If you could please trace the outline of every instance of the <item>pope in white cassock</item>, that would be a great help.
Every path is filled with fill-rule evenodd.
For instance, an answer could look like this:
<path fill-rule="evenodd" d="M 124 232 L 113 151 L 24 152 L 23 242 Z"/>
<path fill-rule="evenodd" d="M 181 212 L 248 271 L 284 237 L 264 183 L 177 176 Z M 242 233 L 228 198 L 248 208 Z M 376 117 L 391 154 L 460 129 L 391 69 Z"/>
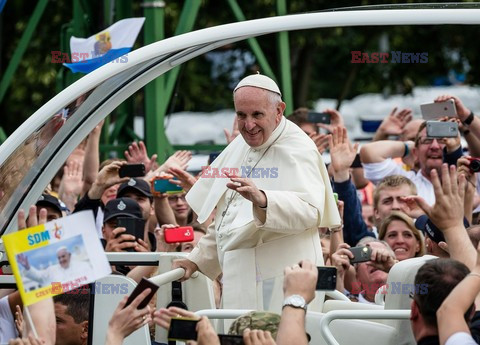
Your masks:
<path fill-rule="evenodd" d="M 212 163 L 211 169 L 225 172 L 238 171 L 238 177 L 230 175 L 218 178 L 201 177 L 187 195 L 187 201 L 198 216 L 198 222 L 204 223 L 216 207 L 215 221 L 210 225 L 207 235 L 203 237 L 188 258 L 174 261 L 173 266 L 186 269 L 184 280 L 189 278 L 198 269 L 213 280 L 223 272 L 223 307 L 231 309 L 247 309 L 280 311 L 283 299 L 282 285 L 284 268 L 298 263 L 305 258 L 319 265 L 324 264 L 318 231 L 318 227 L 338 227 L 341 221 L 332 192 L 325 165 L 313 141 L 297 126 L 283 116 L 285 105 L 281 98 L 281 92 L 273 80 L 265 76 L 258 74 L 246 77 L 234 88 L 234 102 L 238 127 L 240 133 Z"/>
<path fill-rule="evenodd" d="M 41 287 L 49 285 L 53 282 L 60 282 L 64 283 L 84 277 L 88 278 L 92 269 L 88 262 L 77 260 L 72 260 L 71 254 L 66 247 L 60 247 L 55 254 L 57 254 L 58 264 L 52 265 L 44 269 L 40 270 L 30 265 L 27 256 L 23 254 L 19 254 L 17 258 L 19 263 L 25 268 L 24 273 L 26 277 L 39 283 Z"/>

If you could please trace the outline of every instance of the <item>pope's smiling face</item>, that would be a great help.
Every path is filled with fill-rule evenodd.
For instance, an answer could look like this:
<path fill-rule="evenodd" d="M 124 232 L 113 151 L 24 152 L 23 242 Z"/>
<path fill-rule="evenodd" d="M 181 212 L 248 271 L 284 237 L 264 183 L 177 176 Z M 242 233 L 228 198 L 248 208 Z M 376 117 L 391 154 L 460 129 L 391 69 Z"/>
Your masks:
<path fill-rule="evenodd" d="M 242 136 L 249 146 L 254 147 L 258 147 L 266 142 L 280 122 L 285 108 L 285 103 L 281 101 L 280 97 L 274 93 L 260 88 L 246 86 L 238 89 L 234 95 L 234 101 L 238 124 L 238 128 Z"/>
<path fill-rule="evenodd" d="M 61 249 L 57 254 L 58 261 L 61 267 L 65 269 L 69 268 L 71 254 L 65 249 Z"/>

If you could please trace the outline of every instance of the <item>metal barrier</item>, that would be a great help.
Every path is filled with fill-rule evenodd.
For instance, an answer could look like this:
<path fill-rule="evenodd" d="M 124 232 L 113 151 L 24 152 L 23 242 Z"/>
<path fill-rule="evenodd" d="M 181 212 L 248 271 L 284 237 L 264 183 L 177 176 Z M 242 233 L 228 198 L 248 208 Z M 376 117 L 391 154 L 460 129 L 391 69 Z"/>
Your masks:
<path fill-rule="evenodd" d="M 339 344 L 334 337 L 329 327 L 330 323 L 334 320 L 343 319 L 409 319 L 410 315 L 410 310 L 377 310 L 379 311 L 371 310 L 339 310 L 337 311 L 331 311 L 325 314 L 321 320 L 320 325 L 321 334 L 324 339 L 328 345 L 339 345 Z"/>
<path fill-rule="evenodd" d="M 331 299 L 337 300 L 349 302 L 353 303 L 349 298 L 339 291 L 338 290 L 335 290 L 331 291 L 325 291 L 325 292 L 326 297 L 333 298 Z"/>

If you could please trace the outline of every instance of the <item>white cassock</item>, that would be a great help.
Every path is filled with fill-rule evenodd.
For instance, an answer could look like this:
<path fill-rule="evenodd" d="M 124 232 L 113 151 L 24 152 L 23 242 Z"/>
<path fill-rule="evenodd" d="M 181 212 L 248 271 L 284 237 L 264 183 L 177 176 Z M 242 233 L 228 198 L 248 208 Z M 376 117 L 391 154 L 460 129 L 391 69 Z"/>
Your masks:
<path fill-rule="evenodd" d="M 223 271 L 223 307 L 230 309 L 248 309 L 280 311 L 283 300 L 283 269 L 306 259 L 323 266 L 323 258 L 318 231 L 318 227 L 333 227 L 341 224 L 340 218 L 324 163 L 313 141 L 296 125 L 283 118 L 268 140 L 259 147 L 251 148 L 240 135 L 215 159 L 212 168 L 238 168 L 241 175 L 241 166 L 259 169 L 249 175 L 258 188 L 265 192 L 267 198 L 266 219 L 263 224 L 256 215 L 252 202 L 226 187 L 229 178 L 200 178 L 187 195 L 187 202 L 197 214 L 199 223 L 203 223 L 217 206 L 215 220 L 188 258 L 197 264 L 201 272 L 214 280 Z"/>
<path fill-rule="evenodd" d="M 87 262 L 71 258 L 70 263 L 68 268 L 64 268 L 57 264 L 50 266 L 45 269 L 39 270 L 32 266 L 31 266 L 29 270 L 25 270 L 24 273 L 26 277 L 37 282 L 43 286 L 49 285 L 53 282 L 60 282 L 64 283 L 77 280 L 84 277 L 87 279 L 81 279 L 81 281 L 85 281 L 89 280 L 92 269 L 91 265 Z"/>

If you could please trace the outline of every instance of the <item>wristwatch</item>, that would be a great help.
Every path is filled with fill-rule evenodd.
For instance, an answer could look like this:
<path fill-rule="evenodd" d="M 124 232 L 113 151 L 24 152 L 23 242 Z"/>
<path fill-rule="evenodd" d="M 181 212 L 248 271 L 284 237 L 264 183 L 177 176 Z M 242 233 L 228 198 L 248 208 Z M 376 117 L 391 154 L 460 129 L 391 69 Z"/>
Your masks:
<path fill-rule="evenodd" d="M 299 295 L 295 294 L 285 298 L 282 308 L 286 306 L 292 306 L 290 307 L 305 309 L 303 310 L 307 311 L 307 307 L 308 305 L 303 297 Z"/>

